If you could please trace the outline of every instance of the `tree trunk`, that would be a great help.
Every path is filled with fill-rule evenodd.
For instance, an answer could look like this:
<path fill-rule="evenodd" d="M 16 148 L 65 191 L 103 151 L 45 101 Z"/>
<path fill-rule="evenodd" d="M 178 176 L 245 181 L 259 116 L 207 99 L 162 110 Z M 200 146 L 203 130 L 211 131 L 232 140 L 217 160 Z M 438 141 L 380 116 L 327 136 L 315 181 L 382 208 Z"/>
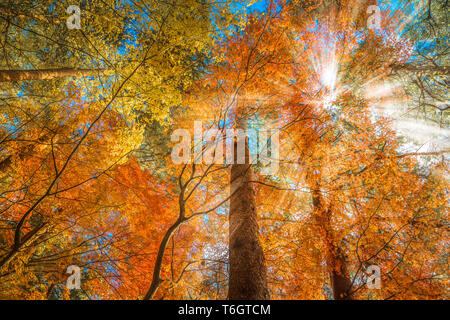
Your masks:
<path fill-rule="evenodd" d="M 325 259 L 330 279 L 334 300 L 352 300 L 353 298 L 350 294 L 352 287 L 352 282 L 349 275 L 344 254 L 336 242 L 331 224 L 331 208 L 325 209 L 324 201 L 320 189 L 320 184 L 318 180 L 310 184 L 314 210 L 314 219 L 318 226 L 325 250 Z"/>
<path fill-rule="evenodd" d="M 143 300 L 152 300 L 154 297 L 158 289 L 162 282 L 162 279 L 160 278 L 165 251 L 168 244 L 174 233 L 178 228 L 184 221 L 184 218 L 179 218 L 168 230 L 165 234 L 160 244 L 158 251 L 157 257 L 153 271 L 153 275 L 151 284 L 145 296 L 144 296 Z"/>
<path fill-rule="evenodd" d="M 186 210 L 185 207 L 185 201 L 184 197 L 186 185 L 181 187 L 179 198 L 179 214 L 178 218 L 174 224 L 172 224 L 166 232 L 161 242 L 159 247 L 155 264 L 153 271 L 152 281 L 148 291 L 147 292 L 142 300 L 152 300 L 156 294 L 157 291 L 163 280 L 161 278 L 161 273 L 163 262 L 164 257 L 167 246 L 170 240 L 175 232 L 183 223 L 189 219 L 185 217 Z"/>
<path fill-rule="evenodd" d="M 57 78 L 68 77 L 95 76 L 100 74 L 104 74 L 104 69 L 85 69 L 63 68 L 58 68 L 56 69 L 51 69 L 29 70 L 0 70 L 0 82 L 22 81 L 27 80 L 45 80 Z"/>
<path fill-rule="evenodd" d="M 0 7 L 0 14 L 9 19 L 32 19 L 41 21 L 41 22 L 54 24 L 58 23 L 58 24 L 63 22 L 59 19 L 55 19 L 55 17 L 48 17 L 44 15 L 37 14 L 29 12 L 18 11 L 8 6 L 3 6 L 5 7 Z"/>
<path fill-rule="evenodd" d="M 228 299 L 233 300 L 243 299 L 252 300 L 260 300 L 269 299 L 269 295 L 267 287 L 267 281 L 265 260 L 262 247 L 258 237 L 259 229 L 258 227 L 254 192 L 249 182 L 251 180 L 252 172 L 249 159 L 248 140 L 246 137 L 245 144 L 245 164 L 237 164 L 237 141 L 234 142 L 234 159 L 231 169 L 230 192 L 231 191 L 229 221 L 229 260 L 230 266 Z M 245 121 L 241 121 L 241 125 L 237 125 L 242 129 L 246 129 Z"/>
<path fill-rule="evenodd" d="M 448 76 L 450 75 L 450 67 L 446 66 L 441 66 L 437 65 L 433 66 L 429 66 L 415 65 L 411 63 L 407 63 L 403 64 L 392 64 L 391 67 L 393 71 L 404 71 L 412 73 L 427 75 L 431 75 Z"/>

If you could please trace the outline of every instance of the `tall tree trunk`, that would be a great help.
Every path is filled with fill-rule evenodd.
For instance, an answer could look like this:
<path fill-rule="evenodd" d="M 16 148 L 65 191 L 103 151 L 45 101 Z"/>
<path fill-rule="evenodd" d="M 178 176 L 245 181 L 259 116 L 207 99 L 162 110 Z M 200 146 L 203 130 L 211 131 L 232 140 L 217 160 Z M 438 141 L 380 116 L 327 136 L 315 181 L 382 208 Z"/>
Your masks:
<path fill-rule="evenodd" d="M 320 188 L 320 176 L 314 182 L 310 182 L 310 187 L 312 195 L 312 199 L 314 210 L 314 219 L 318 227 L 325 249 L 325 259 L 330 279 L 334 300 L 352 300 L 353 298 L 350 294 L 352 287 L 352 283 L 348 271 L 345 257 L 340 247 L 336 242 L 331 223 L 331 219 L 332 211 L 331 207 L 326 209 L 322 194 Z"/>
<path fill-rule="evenodd" d="M 27 80 L 45 80 L 57 78 L 68 77 L 95 76 L 106 72 L 102 69 L 86 69 L 64 68 L 57 68 L 55 69 L 26 70 L 0 70 L 0 82 L 22 81 Z"/>
<path fill-rule="evenodd" d="M 34 13 L 27 11 L 28 12 L 23 11 L 19 11 L 15 10 L 9 6 L 5 5 L 5 6 L 0 7 L 0 15 L 1 15 L 8 18 L 9 19 L 23 19 L 21 20 L 30 19 L 38 20 L 42 22 L 55 24 L 57 23 L 61 23 L 61 20 L 57 19 L 56 18 L 51 16 L 47 17 L 47 16 Z"/>
<path fill-rule="evenodd" d="M 245 142 L 245 164 L 237 164 L 237 141 L 234 142 L 234 159 L 231 169 L 230 191 L 232 195 L 230 199 L 229 230 L 229 260 L 230 266 L 228 299 L 233 300 L 243 299 L 254 300 L 261 299 L 259 300 L 269 299 L 269 295 L 267 287 L 266 265 L 262 247 L 258 237 L 259 230 L 257 220 L 254 191 L 250 183 L 252 172 L 249 159 L 248 139 L 246 137 Z M 246 130 L 245 118 L 237 125 L 241 129 Z"/>

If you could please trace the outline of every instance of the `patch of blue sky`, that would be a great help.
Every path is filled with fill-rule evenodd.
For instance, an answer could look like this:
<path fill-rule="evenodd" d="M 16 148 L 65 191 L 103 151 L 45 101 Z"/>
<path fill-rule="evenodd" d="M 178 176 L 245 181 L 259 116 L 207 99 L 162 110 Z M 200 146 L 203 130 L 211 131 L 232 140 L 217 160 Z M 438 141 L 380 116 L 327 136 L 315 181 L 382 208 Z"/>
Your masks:
<path fill-rule="evenodd" d="M 265 0 L 259 0 L 261 1 L 257 1 L 248 7 L 248 11 L 251 12 L 264 12 L 266 9 L 267 5 L 267 1 Z"/>

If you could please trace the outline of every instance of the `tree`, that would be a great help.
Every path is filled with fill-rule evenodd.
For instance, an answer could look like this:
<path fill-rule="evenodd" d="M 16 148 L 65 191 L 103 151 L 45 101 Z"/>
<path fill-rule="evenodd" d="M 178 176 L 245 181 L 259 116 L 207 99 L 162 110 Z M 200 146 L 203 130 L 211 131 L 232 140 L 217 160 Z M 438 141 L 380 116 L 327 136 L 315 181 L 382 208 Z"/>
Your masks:
<path fill-rule="evenodd" d="M 0 7 L 1 49 L 0 150 L 0 299 L 429 299 L 445 299 L 447 283 L 448 211 L 448 161 L 444 142 L 436 149 L 411 149 L 411 136 L 399 130 L 398 112 L 419 106 L 422 118 L 445 124 L 445 83 L 447 74 L 444 24 L 446 15 L 439 12 L 443 1 L 424 0 L 427 9 L 406 25 L 404 7 L 396 2 L 381 5 L 379 26 L 369 28 L 367 7 L 376 1 L 269 1 L 263 10 L 241 14 L 248 3 L 196 1 L 94 1 L 81 3 L 82 29 L 66 29 L 66 2 L 12 0 Z M 81 289 L 68 291 L 66 270 L 71 264 L 81 267 Z M 381 287 L 371 287 L 372 270 L 379 270 Z M 414 132 L 427 136 L 421 125 Z"/>

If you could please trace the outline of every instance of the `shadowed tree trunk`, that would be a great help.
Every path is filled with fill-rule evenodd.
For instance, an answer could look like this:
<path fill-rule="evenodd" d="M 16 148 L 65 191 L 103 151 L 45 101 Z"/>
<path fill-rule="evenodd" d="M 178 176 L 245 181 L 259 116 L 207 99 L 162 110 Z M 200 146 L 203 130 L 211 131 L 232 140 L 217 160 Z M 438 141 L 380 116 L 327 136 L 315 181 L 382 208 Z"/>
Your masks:
<path fill-rule="evenodd" d="M 315 177 L 315 181 L 310 182 L 310 186 L 314 211 L 313 215 L 321 236 L 324 245 L 325 253 L 325 259 L 330 279 L 334 300 L 351 300 L 354 298 L 349 294 L 353 285 L 349 275 L 344 254 L 336 242 L 331 223 L 332 208 L 326 209 L 322 194 L 320 188 L 320 173 L 319 177 Z"/>
<path fill-rule="evenodd" d="M 165 234 L 161 242 L 159 247 L 155 264 L 153 271 L 152 281 L 148 291 L 147 292 L 142 300 L 152 300 L 156 293 L 163 280 L 161 278 L 161 273 L 163 262 L 165 252 L 168 244 L 174 233 L 179 227 L 186 219 L 181 217 L 181 215 L 174 224 L 170 226 L 168 230 Z"/>
<path fill-rule="evenodd" d="M 234 159 L 231 170 L 230 193 L 231 191 L 229 221 L 229 259 L 230 267 L 228 299 L 232 300 L 245 299 L 251 300 L 262 299 L 260 300 L 269 299 L 269 295 L 267 287 L 266 266 L 262 247 L 258 237 L 259 230 L 257 220 L 254 191 L 250 183 L 252 172 L 249 159 L 248 139 L 245 137 L 245 164 L 237 164 L 237 156 L 238 144 L 236 140 L 234 142 Z M 245 118 L 238 125 L 239 129 L 246 130 Z"/>
<path fill-rule="evenodd" d="M 106 72 L 102 69 L 85 69 L 63 68 L 57 68 L 55 69 L 26 70 L 0 70 L 0 82 L 22 81 L 27 80 L 44 80 L 67 77 L 95 76 L 100 74 L 104 74 Z"/>

